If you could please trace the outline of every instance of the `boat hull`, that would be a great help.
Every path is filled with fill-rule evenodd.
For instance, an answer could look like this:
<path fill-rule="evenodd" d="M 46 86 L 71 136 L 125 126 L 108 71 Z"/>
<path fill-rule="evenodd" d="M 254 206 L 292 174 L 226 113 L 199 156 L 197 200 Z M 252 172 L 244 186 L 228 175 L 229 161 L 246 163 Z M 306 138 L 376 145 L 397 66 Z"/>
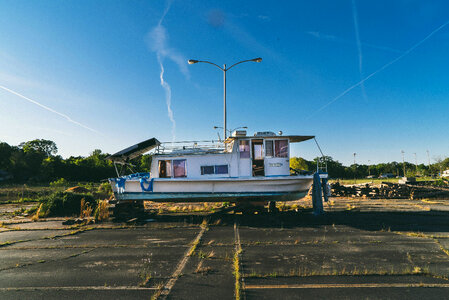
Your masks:
<path fill-rule="evenodd" d="M 228 178 L 206 179 L 166 178 L 157 178 L 153 179 L 151 191 L 145 191 L 142 187 L 142 183 L 136 179 L 126 181 L 122 189 L 117 188 L 113 180 L 111 182 L 116 200 L 122 201 L 131 200 L 146 200 L 160 202 L 216 202 L 225 201 L 234 202 L 257 201 L 287 201 L 300 199 L 304 197 L 312 184 L 313 179 L 312 176 L 277 176 L 275 177 Z M 143 187 L 147 188 L 149 184 L 144 183 Z"/>
<path fill-rule="evenodd" d="M 303 192 L 281 193 L 150 193 L 146 192 L 134 193 L 128 193 L 116 194 L 116 199 L 120 201 L 137 200 L 160 202 L 220 202 L 224 201 L 231 202 L 241 202 L 264 201 L 289 201 L 301 199 L 307 194 L 307 190 Z"/>

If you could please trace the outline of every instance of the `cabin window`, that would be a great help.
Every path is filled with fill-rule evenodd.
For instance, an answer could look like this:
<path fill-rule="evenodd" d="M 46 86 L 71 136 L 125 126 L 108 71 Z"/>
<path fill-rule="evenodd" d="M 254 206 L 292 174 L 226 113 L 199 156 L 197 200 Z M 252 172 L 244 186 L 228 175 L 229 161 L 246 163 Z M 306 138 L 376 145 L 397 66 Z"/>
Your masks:
<path fill-rule="evenodd" d="M 201 166 L 201 175 L 207 175 L 214 174 L 214 166 Z"/>
<path fill-rule="evenodd" d="M 239 142 L 239 146 L 240 158 L 250 158 L 250 147 L 249 140 L 240 140 Z"/>
<path fill-rule="evenodd" d="M 266 140 L 265 143 L 265 152 L 267 153 L 265 153 L 267 157 L 272 157 L 273 155 L 273 141 L 271 140 Z"/>
<path fill-rule="evenodd" d="M 228 165 L 215 165 L 213 166 L 201 166 L 201 175 L 205 175 L 222 174 L 228 174 Z"/>
<path fill-rule="evenodd" d="M 171 160 L 159 160 L 159 166 L 158 164 L 159 173 L 159 177 L 162 178 L 168 178 L 172 177 L 171 166 L 172 163 Z"/>
<path fill-rule="evenodd" d="M 182 177 L 186 177 L 186 160 L 184 159 L 180 160 L 173 160 L 173 169 L 174 177 L 177 178 Z"/>
<path fill-rule="evenodd" d="M 162 178 L 167 178 L 176 177 L 174 178 L 182 177 L 186 177 L 186 161 L 187 160 L 184 159 L 180 160 L 159 160 L 159 166 L 158 164 L 159 172 L 159 177 Z"/>
<path fill-rule="evenodd" d="M 216 165 L 215 168 L 215 174 L 228 174 L 228 165 Z"/>
<path fill-rule="evenodd" d="M 288 140 L 275 140 L 275 157 L 288 157 Z"/>

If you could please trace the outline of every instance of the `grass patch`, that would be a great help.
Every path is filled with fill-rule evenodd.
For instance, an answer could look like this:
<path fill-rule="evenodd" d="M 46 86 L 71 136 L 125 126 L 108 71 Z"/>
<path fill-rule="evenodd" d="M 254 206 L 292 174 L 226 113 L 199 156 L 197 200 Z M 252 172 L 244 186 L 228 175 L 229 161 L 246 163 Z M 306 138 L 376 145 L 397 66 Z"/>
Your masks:
<path fill-rule="evenodd" d="M 151 273 L 151 269 L 150 267 L 151 257 L 142 260 L 142 269 L 139 273 L 139 278 L 140 276 L 141 281 L 139 284 L 139 286 L 143 287 L 147 285 L 151 279 L 152 278 Z"/>
<path fill-rule="evenodd" d="M 449 250 L 443 247 L 443 245 L 438 241 L 440 240 L 434 239 L 435 241 L 443 252 L 447 255 L 449 256 Z"/>
<path fill-rule="evenodd" d="M 204 275 L 207 274 L 212 271 L 211 267 L 204 267 L 203 264 L 204 260 L 201 260 L 198 265 L 195 271 L 193 272 L 195 273 Z"/>
<path fill-rule="evenodd" d="M 194 241 L 187 256 L 192 256 L 194 254 L 197 247 L 200 242 L 201 239 L 199 238 Z M 208 221 L 205 219 L 203 219 L 203 221 L 200 226 L 203 229 L 207 230 L 208 228 Z"/>
<path fill-rule="evenodd" d="M 198 257 L 202 259 L 206 258 L 207 254 L 203 251 L 201 249 L 198 253 Z"/>
<path fill-rule="evenodd" d="M 398 270 L 393 268 L 389 270 L 381 268 L 377 269 L 366 269 L 368 268 L 360 269 L 356 267 L 352 269 L 347 269 L 344 267 L 341 269 L 321 270 L 310 270 L 306 268 L 293 269 L 286 273 L 279 272 L 275 271 L 268 273 L 263 274 L 252 271 L 248 274 L 244 275 L 245 278 L 262 278 L 285 277 L 302 277 L 325 276 L 391 276 L 398 275 L 396 276 L 415 275 L 431 275 L 427 268 L 422 268 L 418 266 L 414 266 L 410 267 L 406 267 Z"/>
<path fill-rule="evenodd" d="M 243 249 L 239 248 L 235 251 L 233 261 L 233 271 L 235 278 L 235 294 L 236 300 L 239 300 L 241 295 L 241 285 L 240 280 L 241 282 L 240 263 L 240 253 L 243 251 L 241 250 Z"/>

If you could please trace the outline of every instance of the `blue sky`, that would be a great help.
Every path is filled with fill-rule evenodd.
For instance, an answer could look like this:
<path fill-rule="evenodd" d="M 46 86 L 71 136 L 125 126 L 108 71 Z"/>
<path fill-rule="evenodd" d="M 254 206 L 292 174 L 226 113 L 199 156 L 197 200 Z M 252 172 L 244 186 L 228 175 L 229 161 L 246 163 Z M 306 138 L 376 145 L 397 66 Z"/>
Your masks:
<path fill-rule="evenodd" d="M 0 8 L 0 140 L 14 145 L 36 138 L 51 139 L 57 143 L 61 156 L 87 155 L 96 148 L 112 153 L 147 138 L 156 137 L 162 141 L 217 138 L 213 125 L 223 125 L 223 75 L 218 69 L 206 64 L 187 65 L 187 59 L 209 60 L 221 65 L 258 57 L 264 58 L 261 63 L 244 63 L 228 72 L 228 127 L 248 126 L 250 134 L 256 131 L 282 131 L 286 134 L 316 135 L 325 154 L 346 164 L 352 164 L 355 151 L 357 163 L 401 161 L 401 150 L 405 151 L 406 160 L 414 162 L 414 152 L 419 162 L 427 162 L 427 149 L 432 159 L 449 155 L 448 123 L 449 101 L 449 24 L 449 3 L 445 1 L 350 1 L 141 1 L 15 1 L 1 0 Z M 311 159 L 319 154 L 313 141 L 293 145 L 292 154 Z M 166 92 L 169 86 L 171 93 L 170 102 L 175 128 L 168 112 Z M 161 84 L 161 65 L 164 69 L 163 78 L 165 87 Z M 345 95 L 338 96 L 354 85 Z M 355 85 L 366 78 L 362 85 Z"/>

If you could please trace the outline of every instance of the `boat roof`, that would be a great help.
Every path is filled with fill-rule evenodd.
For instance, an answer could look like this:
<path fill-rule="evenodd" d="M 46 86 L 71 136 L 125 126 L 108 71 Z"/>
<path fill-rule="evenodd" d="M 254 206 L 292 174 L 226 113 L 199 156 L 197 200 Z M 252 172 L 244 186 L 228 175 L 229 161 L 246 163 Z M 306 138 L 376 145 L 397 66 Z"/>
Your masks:
<path fill-rule="evenodd" d="M 289 139 L 290 143 L 295 143 L 304 141 L 309 140 L 315 138 L 315 136 L 311 136 L 293 135 L 275 135 L 271 136 L 268 135 L 264 136 L 233 136 L 226 138 L 226 142 L 238 139 Z"/>
<path fill-rule="evenodd" d="M 161 155 L 166 154 L 176 155 L 187 154 L 221 153 L 226 149 L 222 143 L 223 147 L 224 148 L 218 147 L 216 143 L 221 141 L 194 141 L 172 142 L 162 143 L 154 137 L 134 145 L 133 145 L 107 157 L 107 159 L 117 163 L 126 163 L 135 158 L 159 146 L 164 145 L 162 149 L 158 149 L 157 154 Z M 296 143 L 312 139 L 316 136 L 288 135 L 280 135 L 246 136 L 241 136 L 232 136 L 227 138 L 223 143 L 229 143 L 235 140 L 244 139 L 268 139 L 272 140 L 277 139 L 289 139 L 290 143 Z M 179 144 L 179 146 L 169 147 L 165 144 Z M 207 146 L 203 145 L 199 145 L 199 143 L 204 143 L 206 142 L 212 144 Z M 194 144 L 189 146 L 185 144 Z M 169 153 L 165 152 L 169 149 Z"/>
<path fill-rule="evenodd" d="M 126 162 L 143 154 L 155 148 L 161 144 L 162 143 L 155 138 L 151 138 L 122 150 L 106 158 L 108 159 L 115 162 Z"/>

